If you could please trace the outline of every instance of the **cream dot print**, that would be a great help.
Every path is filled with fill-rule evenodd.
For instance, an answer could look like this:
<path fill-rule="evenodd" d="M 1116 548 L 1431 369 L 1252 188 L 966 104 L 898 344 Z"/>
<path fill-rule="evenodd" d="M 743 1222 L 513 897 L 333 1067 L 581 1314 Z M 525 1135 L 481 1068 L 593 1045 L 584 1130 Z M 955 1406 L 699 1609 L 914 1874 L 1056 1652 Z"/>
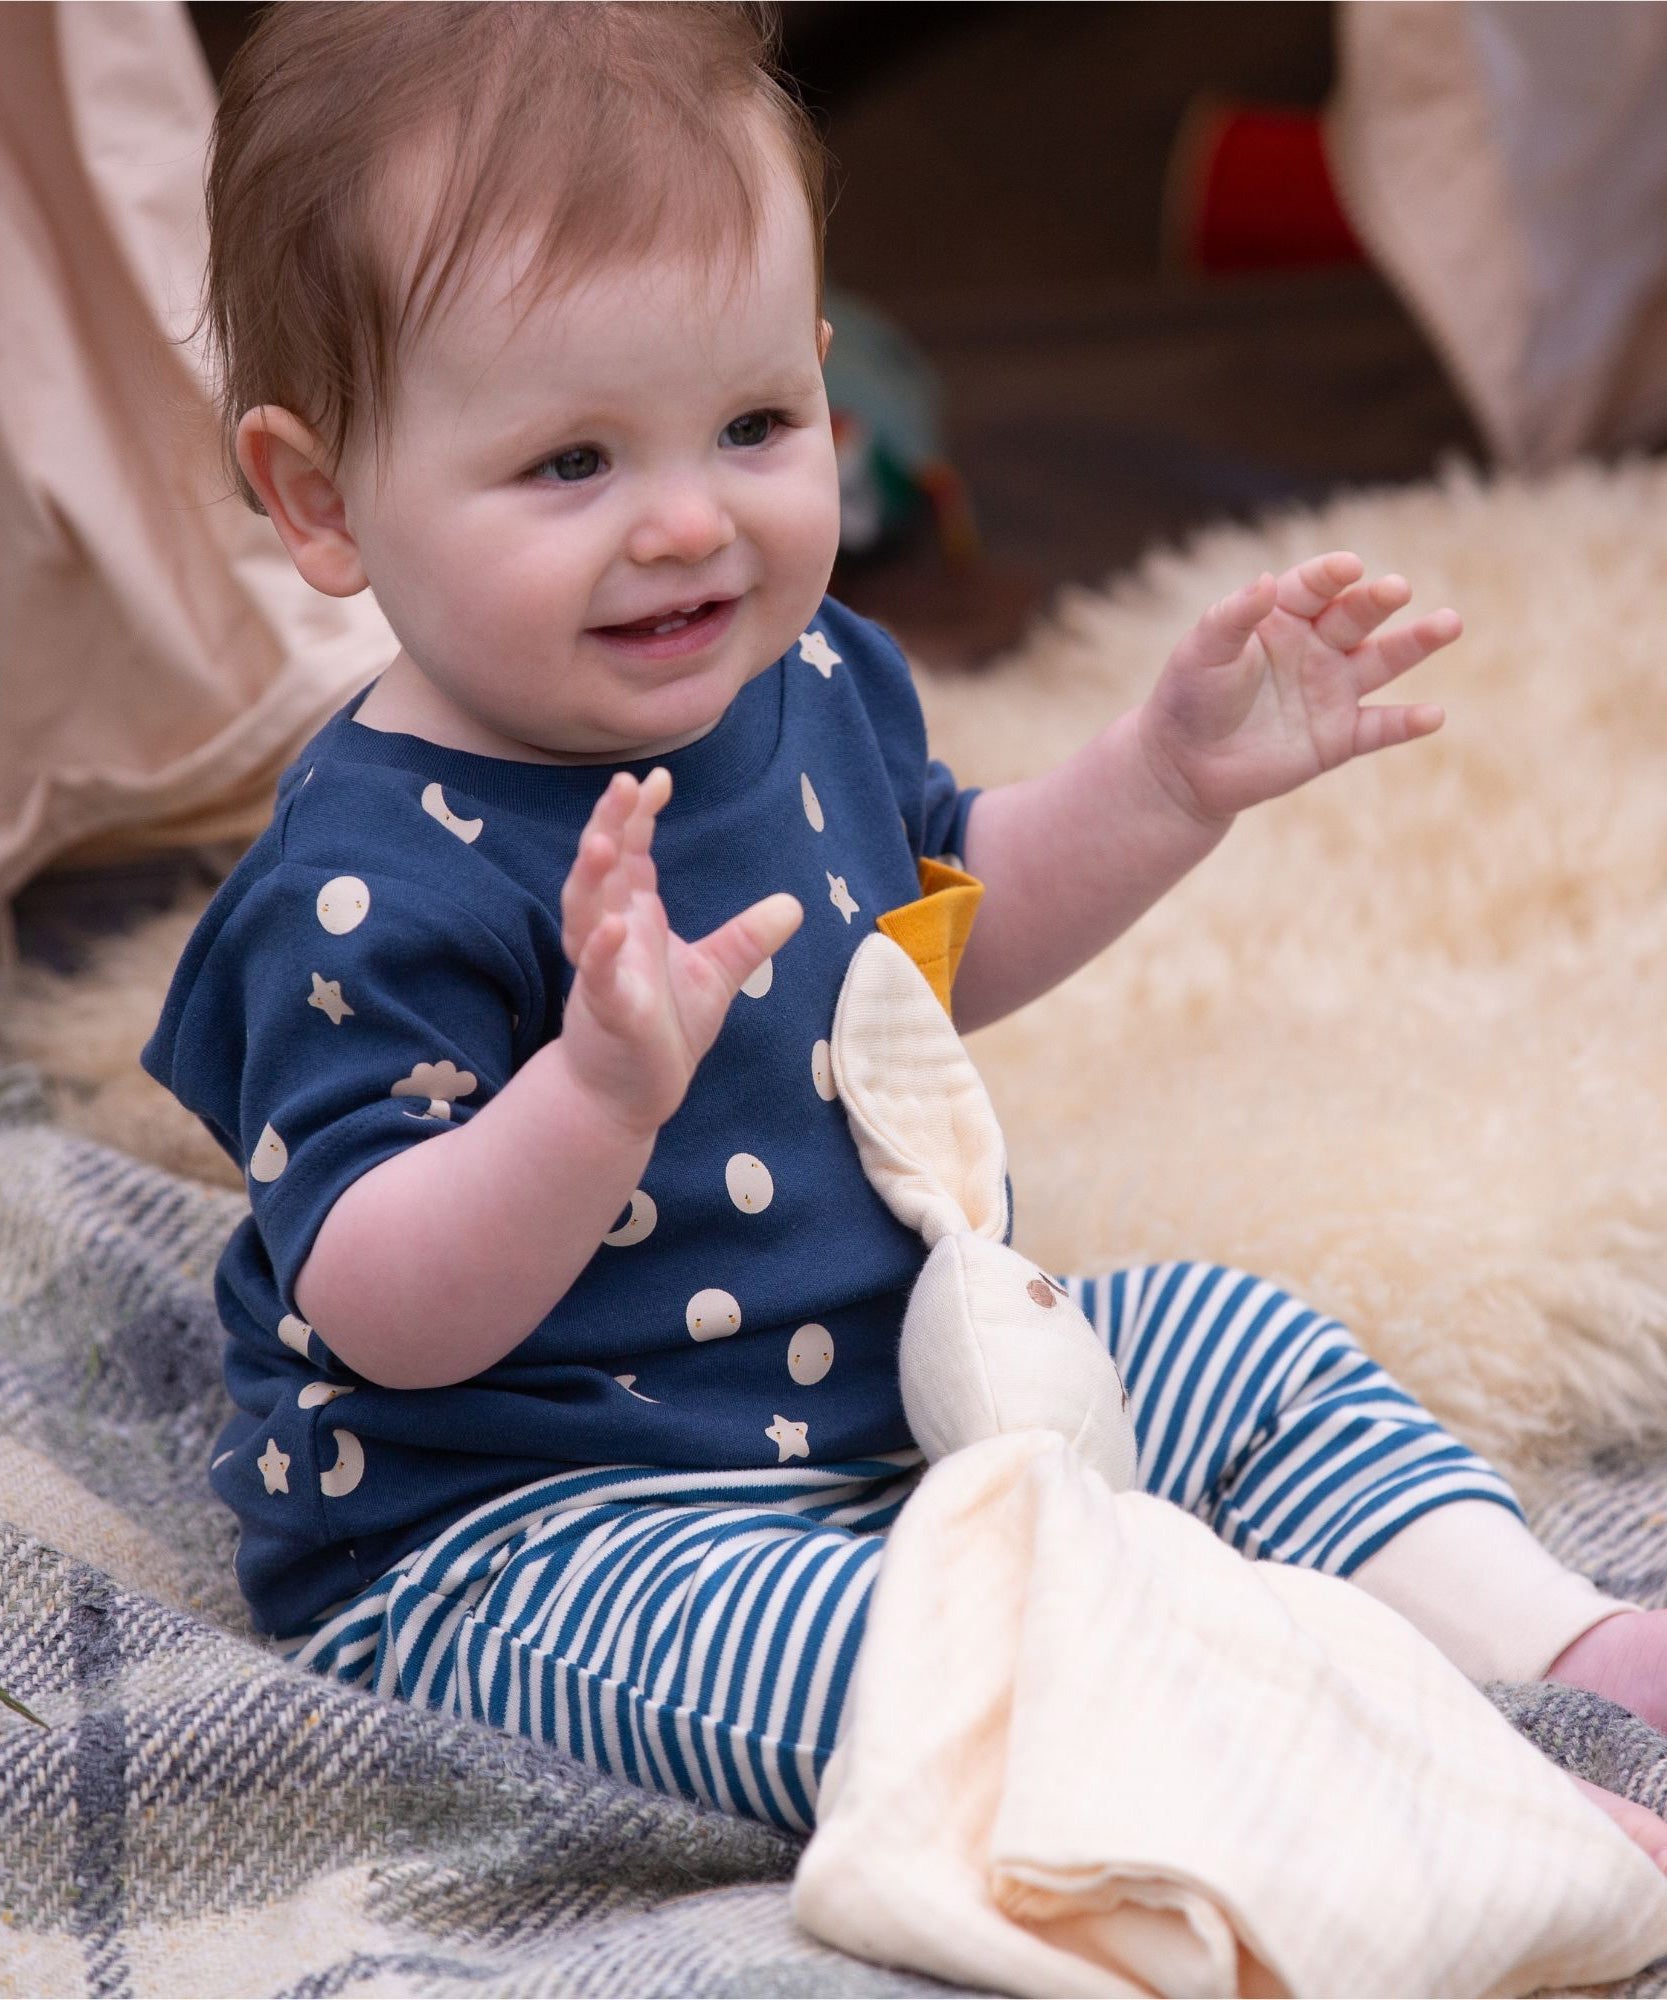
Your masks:
<path fill-rule="evenodd" d="M 611 1247 L 627 1247 L 645 1239 L 654 1229 L 657 1219 L 657 1205 L 645 1191 L 639 1188 L 633 1191 L 626 1211 L 611 1231 L 604 1235 L 602 1242 Z"/>
<path fill-rule="evenodd" d="M 324 929 L 334 935 L 342 935 L 352 931 L 364 920 L 370 908 L 370 891 L 362 879 L 344 874 L 327 882 L 319 892 L 316 904 L 318 920 Z"/>
<path fill-rule="evenodd" d="M 787 1363 L 790 1376 L 799 1386 L 811 1386 L 825 1378 L 833 1363 L 834 1347 L 831 1335 L 826 1327 L 817 1323 L 808 1323 L 796 1329 L 788 1346 Z"/>
<path fill-rule="evenodd" d="M 812 829 L 819 833 L 824 830 L 825 821 L 824 814 L 815 790 L 807 773 L 801 773 L 801 797 L 805 816 Z"/>
<path fill-rule="evenodd" d="M 758 968 L 741 984 L 740 991 L 750 998 L 758 999 L 764 997 L 770 990 L 773 980 L 773 958 L 766 958 Z"/>
<path fill-rule="evenodd" d="M 769 1206 L 774 1192 L 772 1175 L 762 1161 L 749 1153 L 735 1153 L 727 1162 L 725 1172 L 726 1187 L 733 1204 L 745 1213 L 758 1213 Z"/>
<path fill-rule="evenodd" d="M 824 1038 L 817 1041 L 813 1046 L 811 1058 L 811 1072 L 813 1085 L 817 1093 L 823 1100 L 831 1103 L 835 1100 L 837 1093 L 833 1072 L 830 1042 Z"/>
<path fill-rule="evenodd" d="M 686 1323 L 689 1333 L 697 1342 L 727 1337 L 739 1331 L 741 1320 L 739 1304 L 732 1294 L 720 1288 L 706 1288 L 691 1296 L 686 1308 Z"/>
<path fill-rule="evenodd" d="M 288 1163 L 287 1147 L 271 1124 L 267 1123 L 263 1129 L 247 1168 L 250 1178 L 261 1183 L 272 1183 L 282 1174 Z"/>
<path fill-rule="evenodd" d="M 468 845 L 479 837 L 484 825 L 483 819 L 464 820 L 454 815 L 446 804 L 441 785 L 436 781 L 426 786 L 421 796 L 422 810 Z"/>

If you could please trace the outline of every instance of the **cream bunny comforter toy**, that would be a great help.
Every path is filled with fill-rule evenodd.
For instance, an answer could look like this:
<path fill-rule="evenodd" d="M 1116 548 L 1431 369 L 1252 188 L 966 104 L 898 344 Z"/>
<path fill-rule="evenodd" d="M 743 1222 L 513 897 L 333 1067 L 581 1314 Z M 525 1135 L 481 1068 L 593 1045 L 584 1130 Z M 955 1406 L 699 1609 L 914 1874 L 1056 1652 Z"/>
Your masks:
<path fill-rule="evenodd" d="M 1667 1880 L 1407 1621 L 1354 1586 L 1314 1572 L 1242 1559 L 1189 1514 L 1132 1488 L 1136 1448 L 1116 1367 L 1083 1317 L 1047 1275 L 1002 1241 L 1009 1228 L 1004 1143 L 988 1097 L 949 1020 L 943 957 L 886 919 L 852 958 L 832 1037 L 835 1078 L 871 1181 L 931 1248 L 901 1333 L 903 1401 L 931 1466 L 889 1536 L 840 1743 L 823 1779 L 817 1828 L 797 1871 L 793 1908 L 803 1926 L 845 1951 L 971 1985 L 1023 1994 L 1512 1994 L 1623 1977 L 1667 1950 Z"/>

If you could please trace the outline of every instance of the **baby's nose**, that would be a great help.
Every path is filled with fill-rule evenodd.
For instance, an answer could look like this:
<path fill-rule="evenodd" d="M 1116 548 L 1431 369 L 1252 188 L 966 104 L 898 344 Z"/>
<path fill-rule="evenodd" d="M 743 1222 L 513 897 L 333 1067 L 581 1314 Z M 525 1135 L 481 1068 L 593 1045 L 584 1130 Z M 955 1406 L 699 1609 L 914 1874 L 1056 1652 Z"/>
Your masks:
<path fill-rule="evenodd" d="M 639 564 L 671 559 L 687 563 L 698 562 L 728 546 L 735 538 L 734 522 L 713 495 L 687 486 L 663 494 L 642 514 L 631 534 L 628 553 Z"/>

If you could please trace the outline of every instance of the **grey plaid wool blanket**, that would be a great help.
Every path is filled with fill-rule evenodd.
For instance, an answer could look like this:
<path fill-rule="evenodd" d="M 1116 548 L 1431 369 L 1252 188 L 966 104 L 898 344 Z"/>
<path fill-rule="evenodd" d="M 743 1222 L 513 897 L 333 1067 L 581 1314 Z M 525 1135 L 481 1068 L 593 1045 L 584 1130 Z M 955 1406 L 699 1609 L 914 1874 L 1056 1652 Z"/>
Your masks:
<path fill-rule="evenodd" d="M 230 1569 L 234 1524 L 206 1488 L 207 1451 L 226 1410 L 210 1274 L 243 1199 L 181 1180 L 63 1132 L 28 1069 L 0 1069 L 0 1681 L 40 1722 L 0 1707 L 0 1994 L 232 1993 L 899 1994 L 949 1990 L 827 1950 L 794 1928 L 786 1902 L 798 1845 L 784 1836 L 597 1777 L 538 1746 L 325 1683 L 290 1667 L 250 1634 Z M 1568 1479 L 1535 1522 L 1553 1549 L 1623 1595 L 1667 1604 L 1667 1465 L 1594 1468 Z M 1491 1690 L 1513 1721 L 1562 1764 L 1656 1808 L 1667 1807 L 1667 1740 L 1598 1699 L 1540 1686 Z M 1667 1994 L 1667 1963 L 1608 1992 Z"/>

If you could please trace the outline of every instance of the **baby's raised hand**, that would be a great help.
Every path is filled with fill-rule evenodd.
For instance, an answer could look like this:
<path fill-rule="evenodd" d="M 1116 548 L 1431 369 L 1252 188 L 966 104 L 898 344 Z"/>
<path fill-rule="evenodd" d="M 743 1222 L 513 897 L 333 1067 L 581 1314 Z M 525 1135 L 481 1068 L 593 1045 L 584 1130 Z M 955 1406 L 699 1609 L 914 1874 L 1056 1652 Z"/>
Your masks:
<path fill-rule="evenodd" d="M 676 1110 L 743 982 L 792 935 L 803 918 L 802 906 L 787 893 L 766 897 L 693 944 L 672 934 L 659 893 L 651 849 L 655 822 L 671 791 L 670 772 L 658 767 L 642 782 L 617 772 L 593 811 L 562 892 L 563 951 L 576 970 L 560 1036 L 574 1078 L 630 1129 L 651 1136 Z"/>
<path fill-rule="evenodd" d="M 1219 821 L 1363 754 L 1433 733 L 1445 719 L 1438 705 L 1362 706 L 1362 699 L 1459 637 L 1461 621 L 1453 609 L 1441 610 L 1373 637 L 1380 624 L 1409 601 L 1411 587 L 1397 574 L 1363 582 L 1364 565 L 1355 554 L 1337 551 L 1300 564 L 1276 578 L 1269 573 L 1214 606 L 1176 647 L 1140 715 L 1140 742 L 1155 775 L 1175 801 L 1200 821 Z"/>

